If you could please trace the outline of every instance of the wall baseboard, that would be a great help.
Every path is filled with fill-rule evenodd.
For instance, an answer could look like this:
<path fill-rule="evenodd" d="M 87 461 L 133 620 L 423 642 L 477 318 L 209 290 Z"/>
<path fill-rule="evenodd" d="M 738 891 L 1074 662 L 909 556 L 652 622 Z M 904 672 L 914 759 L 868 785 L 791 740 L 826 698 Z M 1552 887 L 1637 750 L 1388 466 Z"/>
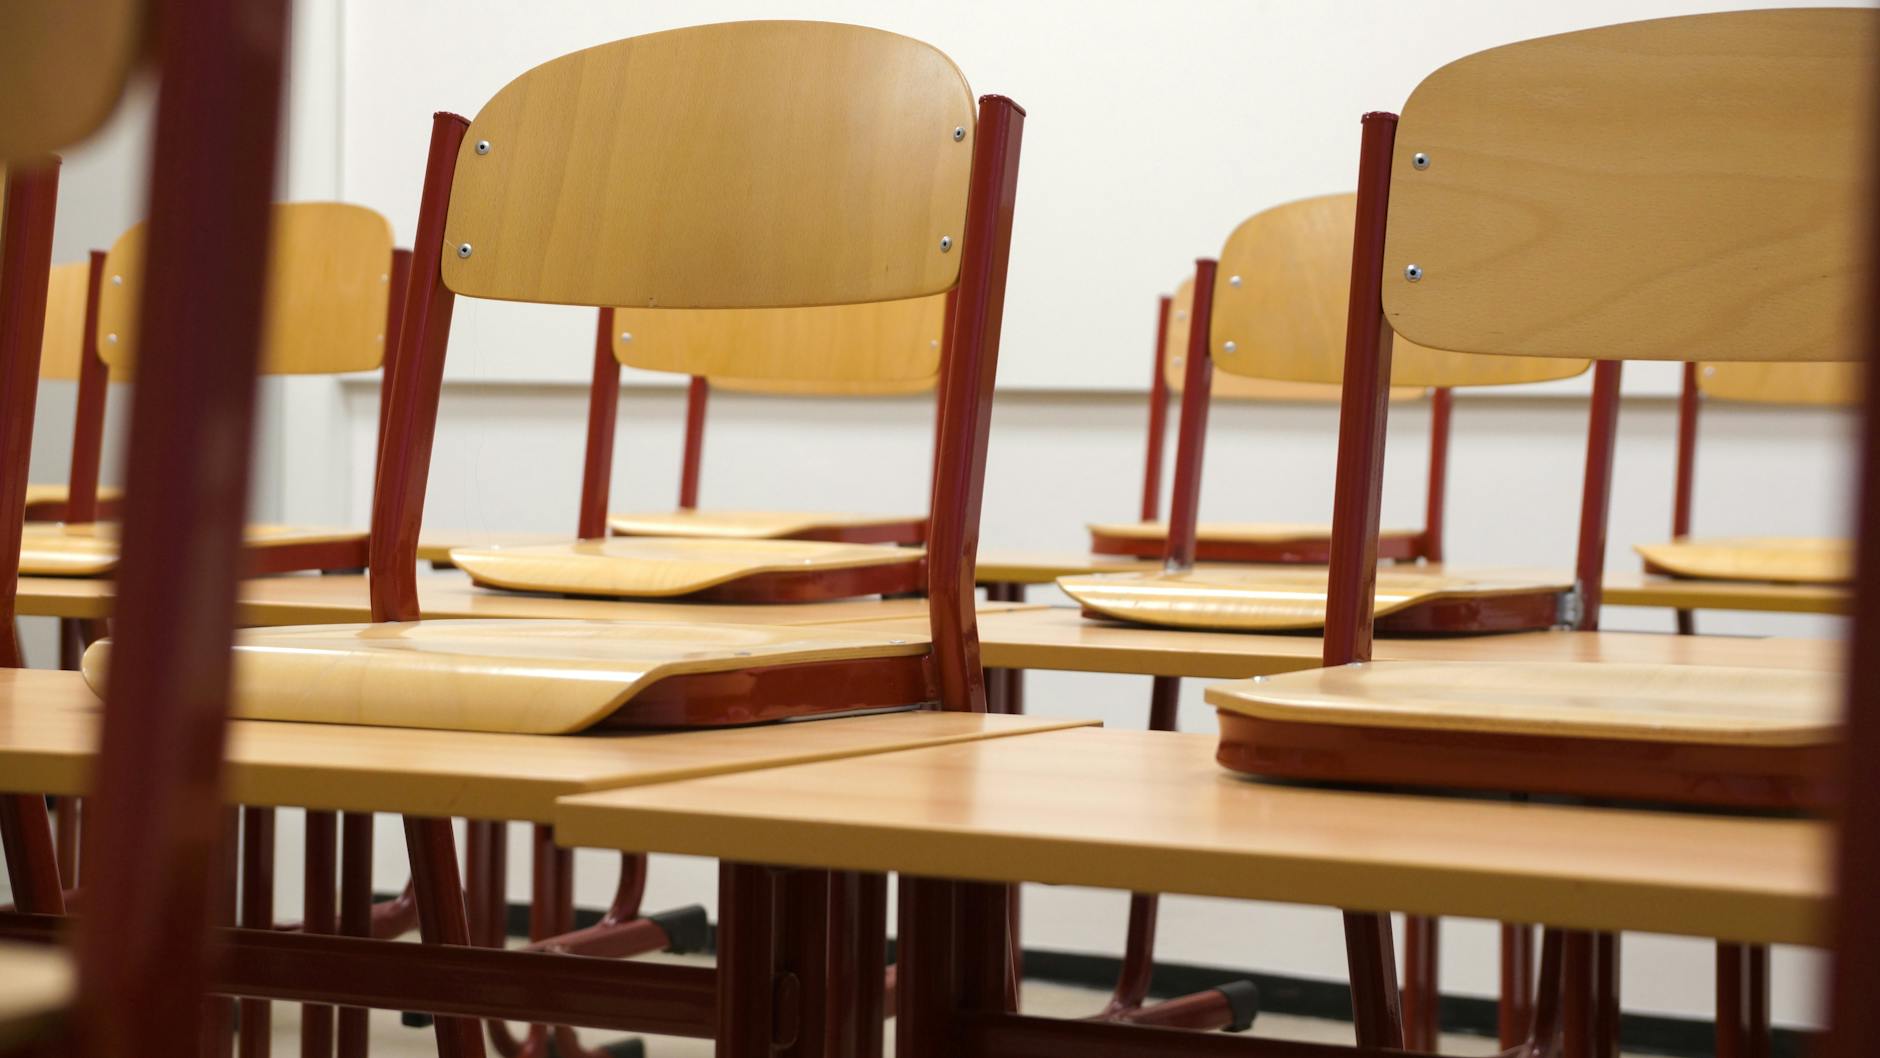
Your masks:
<path fill-rule="evenodd" d="M 1152 978 L 1151 997 L 1165 998 L 1203 991 L 1239 981 L 1250 981 L 1258 988 L 1260 1009 L 1264 1012 L 1350 1022 L 1349 988 L 1338 982 L 1186 964 L 1158 963 Z M 1701 1058 L 1714 1054 L 1714 1023 L 1708 1020 L 1657 1015 L 1622 1014 L 1620 1032 L 1622 1049 L 1629 1053 Z M 1024 953 L 1025 979 L 1103 990 L 1112 988 L 1121 965 L 1117 957 L 1028 949 Z M 1443 1032 L 1491 1037 L 1496 1034 L 1496 1002 L 1479 997 L 1443 996 L 1439 1006 Z M 1814 1033 L 1779 1027 L 1773 1031 L 1771 1058 L 1803 1058 Z M 507 911 L 507 931 L 513 937 L 527 937 L 529 914 L 526 904 L 511 902 Z M 599 909 L 576 908 L 575 925 L 580 929 L 600 921 Z M 712 922 L 704 951 L 715 951 L 716 925 Z M 385 893 L 378 899 L 391 899 L 395 894 Z"/>

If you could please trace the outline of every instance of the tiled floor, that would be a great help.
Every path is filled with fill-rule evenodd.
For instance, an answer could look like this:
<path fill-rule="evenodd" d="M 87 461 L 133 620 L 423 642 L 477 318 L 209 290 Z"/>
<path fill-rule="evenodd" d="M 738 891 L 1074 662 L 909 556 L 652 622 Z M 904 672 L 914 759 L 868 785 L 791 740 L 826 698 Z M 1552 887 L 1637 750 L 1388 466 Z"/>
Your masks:
<path fill-rule="evenodd" d="M 1077 1017 L 1098 1010 L 1106 996 L 1093 990 L 1029 981 L 1022 992 L 1022 1008 L 1028 1013 L 1049 1016 Z M 395 1012 L 374 1012 L 372 1020 L 372 1053 L 375 1058 L 424 1058 L 435 1053 L 433 1033 L 402 1026 Z M 1257 1035 L 1283 1039 L 1332 1043 L 1351 1043 L 1351 1026 L 1347 1023 L 1274 1014 L 1260 1014 L 1253 1031 Z M 708 1058 L 713 1053 L 711 1041 L 644 1036 L 646 1058 Z M 276 1003 L 273 1016 L 274 1055 L 289 1056 L 298 1054 L 298 1008 Z M 1486 1055 L 1496 1053 L 1495 1041 L 1481 1037 L 1446 1036 L 1441 1049 L 1445 1055 Z M 584 1030 L 582 1040 L 591 1047 L 621 1038 L 618 1034 Z M 892 1055 L 892 1029 L 890 1025 L 887 1051 Z"/>

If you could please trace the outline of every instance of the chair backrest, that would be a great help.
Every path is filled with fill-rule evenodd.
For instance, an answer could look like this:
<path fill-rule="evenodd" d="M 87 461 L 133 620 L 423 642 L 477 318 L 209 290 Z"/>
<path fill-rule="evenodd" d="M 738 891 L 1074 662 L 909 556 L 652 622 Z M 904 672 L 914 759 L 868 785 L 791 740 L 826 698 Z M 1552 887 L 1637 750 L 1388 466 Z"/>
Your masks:
<path fill-rule="evenodd" d="M 1301 382 L 1223 372 L 1212 380 L 1211 397 L 1216 400 L 1235 400 L 1289 403 L 1338 403 L 1342 389 L 1334 382 Z M 1182 391 L 1190 331 L 1189 320 L 1193 305 L 1194 285 L 1192 276 L 1181 281 L 1173 295 L 1162 358 L 1166 386 L 1169 392 L 1179 395 Z M 1427 386 L 1392 386 L 1389 398 L 1393 401 L 1418 400 L 1427 394 Z M 1216 313 L 1220 305 L 1217 294 Z"/>
<path fill-rule="evenodd" d="M 1243 221 L 1229 236 L 1220 254 L 1212 309 L 1210 351 L 1216 367 L 1227 376 L 1337 386 L 1343 378 L 1343 337 L 1350 282 L 1349 251 L 1353 239 L 1356 195 L 1344 193 L 1313 197 L 1269 208 Z M 1586 370 L 1587 360 L 1549 360 L 1465 355 L 1424 348 L 1398 335 L 1394 343 L 1391 378 L 1394 387 L 1460 387 L 1530 383 L 1570 377 Z"/>
<path fill-rule="evenodd" d="M 1867 350 L 1856 329 L 1873 281 L 1865 241 L 1879 12 L 1862 9 L 1797 9 L 1695 15 L 1610 26 L 1521 42 L 1464 57 L 1423 79 L 1401 116 L 1367 114 L 1359 169 L 1334 543 L 1324 660 L 1329 665 L 1367 658 L 1385 416 L 1381 394 L 1393 332 L 1427 347 L 1459 352 L 1600 360 L 1588 448 L 1577 571 L 1583 594 L 1582 627 L 1596 627 L 1621 360 L 1792 361 L 1858 360 Z"/>
<path fill-rule="evenodd" d="M 911 393 L 931 389 L 938 374 L 946 298 L 944 294 L 917 299 L 853 305 L 782 309 L 677 310 L 615 308 L 613 332 L 614 354 L 622 366 L 708 377 L 715 388 L 748 392 L 843 395 Z"/>
<path fill-rule="evenodd" d="M 0 98 L 7 101 L 7 116 L 0 124 L 0 162 L 28 158 L 68 146 L 89 136 L 111 116 L 146 45 L 144 0 L 9 0 L 0 19 Z"/>
<path fill-rule="evenodd" d="M 1392 160 L 1382 305 L 1395 332 L 1429 347 L 1470 352 L 1580 358 L 1782 362 L 1849 359 L 1861 350 L 1852 338 L 1865 298 L 1865 175 L 1880 13 L 1851 8 L 1727 12 L 1636 22 L 1535 39 L 1466 56 L 1423 79 L 1403 108 Z"/>
<path fill-rule="evenodd" d="M 89 290 L 90 262 L 81 261 L 55 265 L 50 269 L 39 373 L 42 380 L 77 381 L 81 378 L 81 366 L 89 348 L 85 328 Z"/>
<path fill-rule="evenodd" d="M 383 363 L 388 340 L 386 323 L 393 242 L 390 222 L 368 207 L 336 202 L 304 202 L 273 205 L 261 370 L 265 374 L 323 374 L 375 370 Z M 147 275 L 144 264 L 147 223 L 139 223 L 123 233 L 109 250 L 99 304 L 98 349 L 116 379 L 133 374 L 139 345 L 137 312 Z"/>
<path fill-rule="evenodd" d="M 1848 362 L 1795 362 L 1791 363 L 1745 362 L 1706 362 L 1697 366 L 1697 388 L 1707 398 L 1752 403 L 1847 407 L 1858 406 L 1863 390 L 1862 365 Z"/>
<path fill-rule="evenodd" d="M 864 27 L 808 22 L 748 22 L 702 26 L 616 41 L 550 60 L 501 88 L 471 123 L 448 113 L 436 116 L 414 249 L 413 270 L 375 494 L 371 578 L 375 620 L 416 619 L 416 550 L 454 295 L 600 307 L 755 309 L 899 301 L 954 292 L 953 342 L 940 391 L 947 410 L 927 559 L 937 674 L 947 708 L 984 708 L 972 607 L 972 580 L 1023 111 L 1000 96 L 975 100 L 955 65 L 928 44 Z"/>

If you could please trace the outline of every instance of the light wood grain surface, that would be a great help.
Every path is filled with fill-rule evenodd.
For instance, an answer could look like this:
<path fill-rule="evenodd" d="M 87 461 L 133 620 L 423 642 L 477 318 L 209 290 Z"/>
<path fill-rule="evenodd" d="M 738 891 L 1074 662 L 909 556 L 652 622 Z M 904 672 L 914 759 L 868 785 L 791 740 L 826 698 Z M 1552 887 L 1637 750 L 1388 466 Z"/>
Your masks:
<path fill-rule="evenodd" d="M 1690 744 L 1783 747 L 1829 744 L 1838 737 L 1843 696 L 1839 673 L 1733 667 L 1583 663 L 1374 662 L 1297 672 L 1208 686 L 1205 700 L 1222 710 L 1267 720 L 1324 724 Z"/>
<path fill-rule="evenodd" d="M 273 208 L 266 293 L 262 372 L 269 374 L 319 374 L 364 371 L 377 369 L 384 359 L 392 237 L 391 225 L 382 214 L 362 206 L 333 202 L 277 203 Z M 133 374 L 140 339 L 137 330 L 143 280 L 145 225 L 140 223 L 125 232 L 109 250 L 100 298 L 97 349 L 116 374 Z"/>
<path fill-rule="evenodd" d="M 1210 352 L 1221 374 L 1334 385 L 1342 381 L 1356 195 L 1345 193 L 1308 198 L 1267 209 L 1247 219 L 1231 233 L 1222 249 L 1215 287 Z M 1470 356 L 1424 348 L 1399 336 L 1393 345 L 1392 380 L 1397 387 L 1466 386 L 1525 383 L 1568 377 L 1584 371 L 1587 363 Z"/>
<path fill-rule="evenodd" d="M 0 122 L 0 164 L 50 152 L 76 143 L 103 124 L 116 107 L 145 46 L 145 3 L 135 0 L 106 0 L 75 5 L 61 0 L 15 0 L 0 9 L 0 99 L 6 100 L 6 119 Z"/>
<path fill-rule="evenodd" d="M 1051 607 L 982 614 L 977 623 L 984 664 L 999 667 L 1232 679 L 1317 668 L 1321 666 L 1322 640 L 1316 635 L 1171 630 L 1087 619 L 1074 608 Z M 1615 632 L 1540 631 L 1482 636 L 1376 639 L 1375 660 L 1437 661 L 1600 662 L 1645 664 L 1704 665 L 1831 671 L 1842 664 L 1842 643 L 1834 639 L 1756 638 Z M 903 618 L 870 626 L 911 636 L 927 636 L 925 622 Z"/>
<path fill-rule="evenodd" d="M 1053 584 L 1061 576 L 1103 572 L 1144 571 L 1159 568 L 1160 562 L 1113 555 L 1097 555 L 1076 551 L 1043 551 L 986 549 L 979 552 L 976 568 L 976 577 L 979 583 Z"/>
<path fill-rule="evenodd" d="M 611 537 L 604 540 L 452 550 L 451 561 L 480 584 L 520 591 L 555 592 L 602 596 L 657 597 L 682 596 L 753 575 L 784 572 L 799 573 L 915 563 L 924 558 L 924 550 L 883 545 L 784 540 L 707 539 L 668 537 Z"/>
<path fill-rule="evenodd" d="M 229 803 L 550 822 L 555 797 L 585 791 L 975 738 L 998 737 L 1077 726 L 1085 721 L 929 712 L 912 712 L 684 733 L 538 736 L 239 720 L 230 722 L 224 797 Z M 98 735 L 98 701 L 77 673 L 28 670 L 0 670 L 0 790 L 73 795 L 86 793 Z"/>
<path fill-rule="evenodd" d="M 288 627 L 240 631 L 235 638 L 235 687 L 230 714 L 247 719 L 420 728 L 516 734 L 572 734 L 619 714 L 632 722 L 632 698 L 661 679 L 686 674 L 739 671 L 759 667 L 919 655 L 927 644 L 864 629 L 611 621 L 467 620 Z M 112 642 L 93 643 L 82 658 L 85 678 L 101 695 L 109 675 Z"/>
<path fill-rule="evenodd" d="M 717 376 L 710 380 L 712 390 L 771 395 L 847 396 L 904 396 L 934 391 L 938 375 L 925 378 L 849 381 L 833 380 L 757 379 Z"/>
<path fill-rule="evenodd" d="M 1324 626 L 1327 574 L 1325 567 L 1247 566 L 1203 566 L 1183 572 L 1122 573 L 1063 577 L 1057 586 L 1089 610 L 1116 619 L 1171 628 L 1254 631 L 1310 630 Z M 1571 578 L 1485 571 L 1479 574 L 1388 567 L 1377 571 L 1373 613 L 1382 616 L 1433 601 L 1569 590 Z"/>
<path fill-rule="evenodd" d="M 25 525 L 22 540 L 20 569 L 23 576 L 99 577 L 114 572 L 118 558 L 118 525 L 114 523 L 68 523 L 36 522 Z M 247 526 L 243 544 L 250 549 L 311 545 L 364 540 L 367 535 L 364 531 L 330 527 L 257 524 Z"/>
<path fill-rule="evenodd" d="M 85 348 L 84 327 L 89 277 L 89 261 L 79 261 L 55 265 L 50 270 L 40 362 L 40 377 L 44 379 L 76 381 Z"/>
<path fill-rule="evenodd" d="M 70 954 L 65 949 L 0 941 L 0 1047 L 18 1047 L 51 1030 L 71 1003 L 74 994 L 75 976 Z"/>
<path fill-rule="evenodd" d="M 65 484 L 40 483 L 27 485 L 26 503 L 29 507 L 39 504 L 64 504 L 69 498 L 69 486 Z M 114 486 L 99 486 L 97 496 L 101 502 L 115 501 L 122 498 L 122 489 Z"/>
<path fill-rule="evenodd" d="M 1197 540 L 1242 543 L 1325 542 L 1331 538 L 1331 527 L 1327 524 L 1299 523 L 1199 522 L 1196 527 Z M 1093 523 L 1086 526 L 1094 534 L 1137 540 L 1166 540 L 1169 524 L 1165 521 L 1124 523 Z M 1380 530 L 1383 537 L 1414 537 L 1420 535 L 1417 530 L 1399 529 Z"/>
<path fill-rule="evenodd" d="M 927 625 L 927 602 L 917 598 L 863 598 L 816 603 L 754 604 L 651 602 L 555 597 L 476 588 L 459 572 L 442 572 L 418 577 L 421 614 L 426 619 L 497 618 L 664 621 L 747 624 L 808 625 L 908 618 L 917 623 L 924 638 Z M 341 575 L 260 577 L 242 583 L 238 619 L 243 625 L 260 626 L 368 622 L 371 616 L 365 575 Z M 114 586 L 106 579 L 22 577 L 17 605 L 25 616 L 98 618 L 111 616 Z M 980 602 L 983 613 L 1043 606 L 1039 604 Z"/>
<path fill-rule="evenodd" d="M 1604 601 L 1606 605 L 1797 613 L 1842 614 L 1849 612 L 1851 599 L 1848 588 L 1840 586 L 1697 580 L 1632 572 L 1607 572 L 1604 584 Z"/>
<path fill-rule="evenodd" d="M 1851 582 L 1853 562 L 1849 540 L 1841 539 L 1758 537 L 1706 539 L 1685 539 L 1634 547 L 1654 570 L 1685 578 L 1844 586 Z"/>
<path fill-rule="evenodd" d="M 486 529 L 422 529 L 416 556 L 420 562 L 449 562 L 449 551 L 458 548 L 486 548 L 563 542 L 569 539 L 568 532 L 533 532 Z"/>
<path fill-rule="evenodd" d="M 1782 363 L 1722 362 L 1701 364 L 1698 373 L 1698 388 L 1706 397 L 1742 402 L 1839 407 L 1857 407 L 1862 393 L 1861 364 L 1845 362 L 1815 363 L 1802 362 Z"/>
<path fill-rule="evenodd" d="M 1511 44 L 1461 58 L 1426 77 L 1404 105 L 1394 141 L 1382 301 L 1392 328 L 1408 339 L 1436 348 L 1565 357 L 1725 361 L 1849 360 L 1864 355 L 1859 329 L 1872 282 L 1865 231 L 1876 53 L 1880 53 L 1880 12 L 1862 9 L 1796 9 L 1706 14 L 1609 26 Z"/>
<path fill-rule="evenodd" d="M 906 300 L 804 308 L 692 310 L 616 308 L 613 338 L 615 356 L 625 366 L 709 377 L 714 385 L 779 392 L 840 394 L 912 392 L 931 388 L 939 370 L 946 294 Z"/>
<path fill-rule="evenodd" d="M 902 523 L 912 520 L 909 516 L 891 516 L 830 512 L 675 510 L 670 512 L 610 514 L 607 522 L 612 532 L 632 536 L 673 536 L 724 539 L 779 539 L 814 530 L 856 528 Z"/>
<path fill-rule="evenodd" d="M 578 305 L 683 308 L 784 307 L 862 303 L 940 294 L 956 283 L 976 122 L 975 97 L 948 57 L 920 41 L 864 27 L 810 22 L 743 22 L 691 27 L 615 41 L 553 59 L 506 84 L 477 114 L 462 142 L 446 229 L 443 276 L 450 289 L 471 296 Z"/>
<path fill-rule="evenodd" d="M 1214 736 L 1094 729 L 903 753 L 567 798 L 557 807 L 557 840 L 565 844 L 716 856 L 743 861 L 1256 899 L 1352 909 L 1455 915 L 1603 930 L 1637 930 L 1761 942 L 1819 942 L 1828 899 L 1830 830 L 1813 822 L 1560 807 L 1276 786 L 1233 777 L 1214 763 Z"/>

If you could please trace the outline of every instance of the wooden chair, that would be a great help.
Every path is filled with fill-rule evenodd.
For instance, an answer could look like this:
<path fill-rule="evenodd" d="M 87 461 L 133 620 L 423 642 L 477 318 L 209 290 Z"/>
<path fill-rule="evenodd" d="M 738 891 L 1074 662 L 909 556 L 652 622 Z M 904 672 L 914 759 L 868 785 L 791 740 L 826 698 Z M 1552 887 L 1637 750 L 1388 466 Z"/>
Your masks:
<path fill-rule="evenodd" d="M 1097 523 L 1089 525 L 1092 553 L 1150 559 L 1162 558 L 1167 548 L 1168 526 L 1160 517 L 1161 486 L 1168 394 L 1182 394 L 1193 303 L 1193 278 L 1181 281 L 1172 297 L 1159 298 L 1156 352 L 1151 387 L 1140 520 L 1133 523 Z M 1323 565 L 1327 560 L 1329 525 L 1199 522 L 1195 528 L 1197 561 Z M 1430 391 L 1432 420 L 1429 476 L 1427 480 L 1425 527 L 1420 530 L 1386 530 L 1380 534 L 1380 559 L 1442 561 L 1443 494 L 1446 477 L 1448 426 L 1452 404 L 1448 390 Z M 1211 399 L 1267 403 L 1336 403 L 1340 394 L 1336 385 L 1262 379 L 1222 373 L 1211 382 Z M 1427 393 L 1418 387 L 1393 387 L 1392 401 L 1414 401 Z"/>
<path fill-rule="evenodd" d="M 396 266 L 389 222 L 376 212 L 357 205 L 323 202 L 273 206 L 273 235 L 263 372 L 275 375 L 346 373 L 378 369 L 383 361 L 394 299 Z M 93 326 L 70 329 L 69 299 L 57 335 L 85 363 L 92 348 L 114 379 L 133 378 L 141 340 L 136 323 L 137 298 L 148 277 L 144 264 L 147 223 L 125 231 L 102 261 L 98 282 L 84 284 L 91 293 L 78 315 Z M 358 530 L 263 524 L 248 527 L 246 568 L 250 576 L 294 571 L 360 569 L 366 565 L 367 533 Z M 116 568 L 119 551 L 117 526 L 86 518 L 28 526 L 22 544 L 21 573 L 52 576 L 109 576 Z M 97 485 L 96 454 L 102 443 L 103 411 L 102 381 L 87 389 L 81 380 L 81 411 L 75 435 L 74 477 L 76 486 Z"/>
<path fill-rule="evenodd" d="M 1379 494 L 1392 333 L 1431 347 L 1541 357 L 1600 356 L 1595 387 L 1616 393 L 1621 360 L 1811 361 L 1863 359 L 1869 349 L 1855 329 L 1874 283 L 1865 228 L 1879 14 L 1862 9 L 1731 12 L 1633 23 L 1533 40 L 1469 56 L 1425 78 L 1403 110 L 1365 118 L 1351 304 L 1324 669 L 1211 688 L 1208 699 L 1221 710 L 1220 763 L 1237 772 L 1267 777 L 1398 784 L 1436 789 L 1679 802 L 1703 808 L 1810 811 L 1841 802 L 1834 678 L 1791 673 L 1776 681 L 1741 669 L 1370 663 Z M 1616 937 L 1551 935 L 1541 1005 L 1526 1047 L 1533 1053 L 1564 1039 L 1568 1054 L 1616 1052 Z M 1746 1046 L 1766 1031 L 1766 952 L 1725 945 L 1720 951 L 1719 999 L 1750 1019 L 1721 1021 L 1720 1048 Z M 1602 515 L 1610 485 L 1612 420 L 1596 424 L 1585 507 Z M 1594 628 L 1605 536 L 1583 524 L 1579 564 Z M 1398 1018 L 1387 968 L 1358 987 L 1378 997 L 1373 1016 L 1388 1036 Z"/>
<path fill-rule="evenodd" d="M 1060 578 L 1059 586 L 1094 616 L 1179 628 L 1257 631 L 1315 630 L 1325 623 L 1325 570 L 1195 566 L 1198 493 L 1213 366 L 1244 377 L 1321 384 L 1338 383 L 1343 370 L 1333 352 L 1342 315 L 1338 310 L 1349 284 L 1340 258 L 1349 241 L 1355 198 L 1342 194 L 1306 199 L 1264 211 L 1242 223 L 1228 239 L 1220 263 L 1204 259 L 1197 264 L 1195 305 L 1184 380 L 1182 418 L 1163 572 L 1084 575 Z M 1573 585 L 1569 578 L 1521 574 L 1472 576 L 1420 569 L 1380 573 L 1378 603 L 1390 631 L 1412 633 L 1506 631 L 1572 623 Z M 1440 389 L 1535 382 L 1570 377 L 1585 370 L 1585 361 L 1483 358 L 1404 344 L 1391 384 Z"/>
<path fill-rule="evenodd" d="M 1694 579 L 1805 584 L 1847 585 L 1852 577 L 1850 546 L 1846 539 L 1780 537 L 1692 538 L 1697 433 L 1700 403 L 1707 400 L 1831 408 L 1857 405 L 1862 381 L 1855 366 L 1842 363 L 1685 363 L 1679 402 L 1677 458 L 1673 492 L 1672 539 L 1662 543 L 1635 545 L 1647 572 Z M 1678 628 L 1687 635 L 1694 631 L 1693 611 L 1678 610 Z"/>
<path fill-rule="evenodd" d="M 74 383 L 76 392 L 73 441 L 67 483 L 30 483 L 27 488 L 25 516 L 29 521 L 64 521 L 81 523 L 118 517 L 122 489 L 99 485 L 98 476 L 102 453 L 103 419 L 109 382 L 124 380 L 122 374 L 113 372 L 97 353 L 95 327 L 98 286 L 103 277 L 106 255 L 95 250 L 87 261 L 60 264 L 51 268 L 40 364 L 40 379 Z"/>
<path fill-rule="evenodd" d="M 698 499 L 709 393 L 714 389 L 752 394 L 833 397 L 910 395 L 934 391 L 939 370 L 948 299 L 941 296 L 908 302 L 787 310 L 728 310 L 699 312 L 621 309 L 602 310 L 601 334 L 608 335 L 612 357 L 597 348 L 589 427 L 590 440 L 581 509 L 606 511 L 619 365 L 683 371 L 687 363 L 707 361 L 738 372 L 763 371 L 762 376 L 690 375 L 677 509 L 669 512 L 614 513 L 606 516 L 607 530 L 623 536 L 702 537 L 731 540 L 782 539 L 917 545 L 924 539 L 926 518 L 816 511 L 700 510 Z M 578 530 L 584 540 L 596 535 L 584 524 Z"/>
<path fill-rule="evenodd" d="M 892 544 L 920 542 L 926 521 L 820 512 L 758 511 L 699 513 L 696 502 L 707 377 L 729 379 L 729 385 L 785 392 L 862 393 L 901 392 L 929 387 L 939 364 L 948 295 L 940 295 L 854 305 L 690 311 L 667 309 L 602 309 L 599 319 L 577 540 L 561 543 L 453 548 L 450 559 L 480 585 L 515 590 L 616 597 L 721 599 L 748 602 L 788 602 L 919 591 L 923 552 Z M 671 513 L 607 515 L 619 373 L 621 365 L 692 375 L 679 509 Z"/>
<path fill-rule="evenodd" d="M 266 249 L 266 193 L 272 185 L 286 23 L 284 4 L 175 0 L 149 6 L 126 0 L 12 4 L 0 16 L 0 162 L 7 163 L 4 236 L 0 236 L 0 446 L 0 603 L 8 633 L 2 664 L 20 664 L 11 631 L 34 402 L 44 327 L 57 164 L 43 152 L 83 137 L 106 119 L 147 46 L 154 48 L 159 87 L 152 179 L 151 281 L 140 324 L 153 377 L 139 391 L 131 419 L 130 464 L 135 485 L 126 496 L 127 539 L 120 581 L 121 659 L 126 678 L 106 696 L 91 845 L 97 858 L 78 932 L 78 977 L 69 1037 L 55 1046 L 95 1058 L 196 1053 L 208 964 L 207 924 L 235 581 L 262 302 L 257 260 Z M 42 797 L 10 796 L 0 802 L 0 827 L 19 910 L 56 915 L 64 903 Z"/>

